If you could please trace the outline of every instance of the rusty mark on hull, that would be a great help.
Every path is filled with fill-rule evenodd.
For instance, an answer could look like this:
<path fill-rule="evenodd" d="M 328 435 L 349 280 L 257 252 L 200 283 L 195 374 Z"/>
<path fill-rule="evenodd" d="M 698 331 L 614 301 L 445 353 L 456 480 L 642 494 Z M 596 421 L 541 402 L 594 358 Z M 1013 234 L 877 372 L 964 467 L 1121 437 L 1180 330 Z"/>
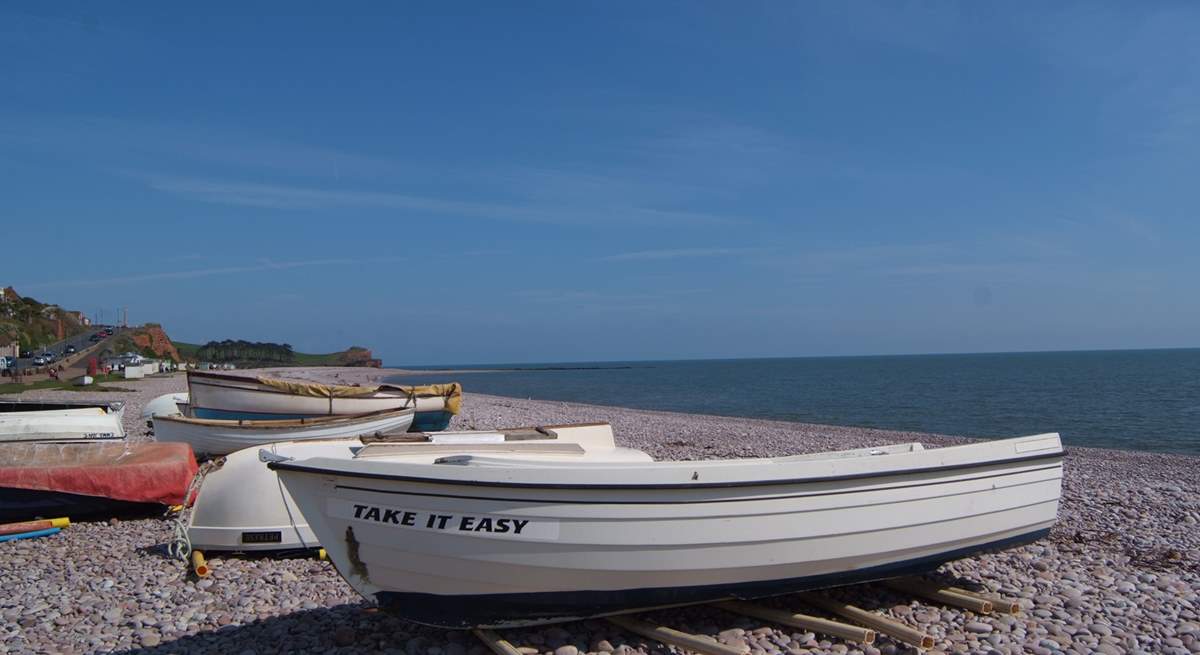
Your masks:
<path fill-rule="evenodd" d="M 361 578 L 365 581 L 369 582 L 367 567 L 361 559 L 359 555 L 359 543 L 355 537 L 352 526 L 347 526 L 345 538 L 347 546 L 347 554 L 351 567 L 351 572 Z"/>

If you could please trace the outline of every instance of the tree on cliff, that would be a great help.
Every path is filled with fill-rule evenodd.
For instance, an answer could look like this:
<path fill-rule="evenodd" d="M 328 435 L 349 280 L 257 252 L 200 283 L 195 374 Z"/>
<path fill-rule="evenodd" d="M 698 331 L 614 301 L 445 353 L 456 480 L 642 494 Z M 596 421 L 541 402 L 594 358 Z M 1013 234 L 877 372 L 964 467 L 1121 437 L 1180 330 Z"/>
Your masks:
<path fill-rule="evenodd" d="M 291 344 L 279 344 L 267 342 L 251 342 L 243 340 L 227 340 L 220 341 L 211 341 L 197 350 L 196 357 L 200 360 L 221 363 L 258 364 L 290 364 L 294 359 L 294 353 Z"/>

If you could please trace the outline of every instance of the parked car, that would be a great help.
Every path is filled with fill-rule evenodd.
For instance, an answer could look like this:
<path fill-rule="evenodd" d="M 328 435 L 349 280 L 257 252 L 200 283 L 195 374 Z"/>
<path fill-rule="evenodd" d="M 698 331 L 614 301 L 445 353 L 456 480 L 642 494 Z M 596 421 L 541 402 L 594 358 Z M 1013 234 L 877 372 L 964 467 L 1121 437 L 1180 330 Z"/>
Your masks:
<path fill-rule="evenodd" d="M 44 357 L 38 356 L 33 359 L 33 363 L 38 366 L 44 365 L 47 363 Z"/>
<path fill-rule="evenodd" d="M 72 345 L 68 345 L 64 351 L 64 354 L 73 354 L 77 352 L 76 346 Z"/>

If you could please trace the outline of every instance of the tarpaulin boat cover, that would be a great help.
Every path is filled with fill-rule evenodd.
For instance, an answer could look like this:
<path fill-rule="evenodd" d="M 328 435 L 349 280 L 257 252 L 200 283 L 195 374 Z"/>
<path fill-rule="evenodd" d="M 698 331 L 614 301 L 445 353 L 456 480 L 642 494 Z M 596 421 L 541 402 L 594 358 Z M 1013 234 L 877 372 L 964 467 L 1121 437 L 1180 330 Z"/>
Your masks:
<path fill-rule="evenodd" d="M 462 392 L 461 384 L 456 382 L 450 383 L 413 386 L 390 385 L 364 386 L 332 385 L 310 382 L 286 380 L 264 377 L 257 377 L 257 382 L 283 392 L 295 395 L 328 398 L 367 396 L 381 390 L 399 391 L 413 398 L 426 398 L 441 397 L 445 399 L 445 409 L 453 414 L 457 414 L 461 408 Z"/>
<path fill-rule="evenodd" d="M 46 491 L 101 497 L 124 501 L 170 505 L 182 504 L 192 479 L 198 469 L 191 446 L 183 443 L 91 444 L 17 444 L 0 446 L 0 488 Z"/>
<path fill-rule="evenodd" d="M 462 385 L 457 382 L 414 386 L 383 385 L 383 389 L 398 389 L 414 398 L 424 398 L 443 397 L 445 404 L 445 410 L 453 414 L 458 414 L 461 407 L 462 397 Z"/>
<path fill-rule="evenodd" d="M 256 377 L 257 382 L 288 394 L 313 397 L 332 398 L 367 396 L 379 390 L 380 386 L 331 385 L 312 382 L 287 380 L 264 377 Z"/>

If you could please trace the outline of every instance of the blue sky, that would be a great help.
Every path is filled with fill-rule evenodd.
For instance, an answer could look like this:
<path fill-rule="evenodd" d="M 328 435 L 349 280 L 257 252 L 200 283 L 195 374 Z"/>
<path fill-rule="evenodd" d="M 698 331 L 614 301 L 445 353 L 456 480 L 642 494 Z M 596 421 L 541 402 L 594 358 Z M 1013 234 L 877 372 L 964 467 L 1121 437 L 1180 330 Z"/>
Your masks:
<path fill-rule="evenodd" d="M 6 253 L 0 285 L 89 313 L 127 305 L 131 321 L 158 321 L 180 341 L 232 338 L 285 341 L 306 352 L 369 345 L 391 365 L 415 364 L 1196 346 L 1200 328 L 1200 185 L 1195 182 L 1200 147 L 1200 5 L 1188 3 L 555 3 L 520 5 L 428 3 L 335 9 L 305 4 L 180 6 L 7 3 L 0 17 L 0 216 Z"/>

